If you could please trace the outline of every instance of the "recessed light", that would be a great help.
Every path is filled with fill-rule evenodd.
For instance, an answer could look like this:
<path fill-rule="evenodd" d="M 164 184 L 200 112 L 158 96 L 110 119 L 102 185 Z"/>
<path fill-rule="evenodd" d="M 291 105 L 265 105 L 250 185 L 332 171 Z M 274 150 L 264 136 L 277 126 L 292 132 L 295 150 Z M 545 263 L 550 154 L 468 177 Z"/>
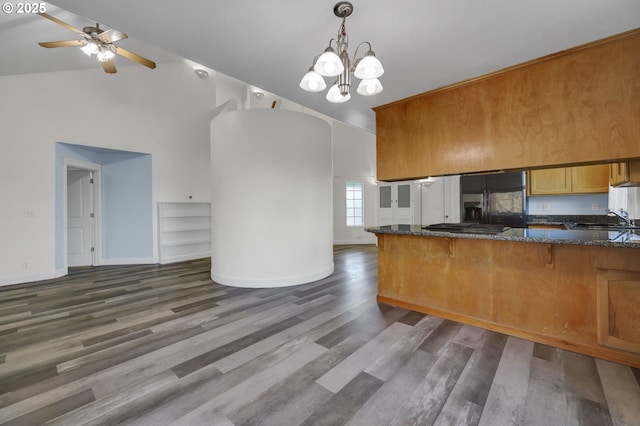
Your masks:
<path fill-rule="evenodd" d="M 198 77 L 204 79 L 208 77 L 209 75 L 209 74 L 206 70 L 197 68 L 199 69 L 195 69 L 194 71 Z"/>

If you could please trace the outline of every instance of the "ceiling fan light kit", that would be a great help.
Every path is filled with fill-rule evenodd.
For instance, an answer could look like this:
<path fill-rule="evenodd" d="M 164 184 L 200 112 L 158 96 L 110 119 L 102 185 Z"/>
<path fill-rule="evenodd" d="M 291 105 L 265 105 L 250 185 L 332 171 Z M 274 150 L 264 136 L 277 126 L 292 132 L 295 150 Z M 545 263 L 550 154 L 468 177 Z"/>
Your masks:
<path fill-rule="evenodd" d="M 122 40 L 128 37 L 125 33 L 112 29 L 105 31 L 100 28 L 99 23 L 94 27 L 89 25 L 80 30 L 52 16 L 43 12 L 38 14 L 70 30 L 83 38 L 79 40 L 58 41 L 52 42 L 41 42 L 39 45 L 46 48 L 77 46 L 88 56 L 96 55 L 96 60 L 102 63 L 103 70 L 107 73 L 117 73 L 113 60 L 117 54 L 152 69 L 156 68 L 156 64 L 148 59 L 113 44 L 114 42 Z"/>
<path fill-rule="evenodd" d="M 323 53 L 315 58 L 312 66 L 302 79 L 299 86 L 304 90 L 311 92 L 320 92 L 326 88 L 324 77 L 336 77 L 336 80 L 327 93 L 326 98 L 329 102 L 338 103 L 347 102 L 350 98 L 351 74 L 361 80 L 357 90 L 358 95 L 371 96 L 379 93 L 384 89 L 379 79 L 384 73 L 383 65 L 376 57 L 369 42 L 365 41 L 359 44 L 355 51 L 353 60 L 349 59 L 348 48 L 348 37 L 345 26 L 346 19 L 353 11 L 353 4 L 344 1 L 337 3 L 334 7 L 334 14 L 342 20 L 337 39 L 331 39 L 328 46 Z M 358 49 L 364 45 L 368 45 L 368 50 L 362 57 L 358 58 Z"/>

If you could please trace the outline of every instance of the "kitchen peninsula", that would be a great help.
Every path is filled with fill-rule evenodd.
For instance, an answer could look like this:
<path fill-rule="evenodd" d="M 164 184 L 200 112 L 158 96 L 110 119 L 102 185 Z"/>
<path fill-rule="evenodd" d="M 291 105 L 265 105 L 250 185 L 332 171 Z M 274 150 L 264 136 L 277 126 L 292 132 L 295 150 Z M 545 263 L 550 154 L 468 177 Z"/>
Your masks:
<path fill-rule="evenodd" d="M 374 108 L 376 115 L 376 172 L 378 181 L 402 181 L 437 176 L 564 167 L 564 176 L 571 176 L 566 171 L 578 166 L 615 163 L 633 164 L 640 159 L 640 72 L 640 28 L 621 34 Z M 378 301 L 400 306 L 640 368 L 640 245 L 635 234 L 569 230 L 513 229 L 494 234 L 428 231 L 417 227 L 399 225 L 367 229 L 378 236 Z"/>
<path fill-rule="evenodd" d="M 366 229 L 377 235 L 379 273 L 378 302 L 399 306 L 636 367 L 640 366 L 640 243 L 633 232 L 580 230 L 509 229 L 498 234 L 470 234 L 459 232 L 426 231 L 417 225 L 390 225 Z"/>

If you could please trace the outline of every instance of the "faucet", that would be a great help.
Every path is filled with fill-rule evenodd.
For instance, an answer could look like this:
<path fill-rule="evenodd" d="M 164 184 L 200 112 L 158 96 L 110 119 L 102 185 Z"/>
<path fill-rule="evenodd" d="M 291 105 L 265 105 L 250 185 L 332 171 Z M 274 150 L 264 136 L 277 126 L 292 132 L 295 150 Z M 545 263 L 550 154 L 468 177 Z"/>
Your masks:
<path fill-rule="evenodd" d="M 608 213 L 616 216 L 622 220 L 627 226 L 633 226 L 635 225 L 634 220 L 630 219 L 629 214 L 628 212 L 621 208 L 620 207 L 619 212 L 613 209 L 608 209 Z"/>

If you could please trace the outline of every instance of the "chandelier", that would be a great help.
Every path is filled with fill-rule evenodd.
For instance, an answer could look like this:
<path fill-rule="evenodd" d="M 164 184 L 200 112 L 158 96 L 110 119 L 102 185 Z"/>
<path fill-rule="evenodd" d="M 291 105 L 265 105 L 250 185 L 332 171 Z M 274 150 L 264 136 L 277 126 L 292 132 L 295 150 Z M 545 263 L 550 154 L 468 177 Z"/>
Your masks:
<path fill-rule="evenodd" d="M 300 87 L 304 90 L 311 92 L 320 92 L 326 88 L 324 77 L 336 77 L 335 82 L 327 92 L 326 99 L 331 102 L 336 103 L 347 102 L 350 98 L 351 74 L 361 80 L 357 89 L 358 94 L 368 96 L 380 93 L 383 89 L 379 78 L 384 72 L 381 62 L 376 58 L 370 43 L 366 41 L 359 44 L 355 51 L 353 60 L 349 59 L 348 48 L 348 35 L 345 28 L 345 20 L 354 11 L 351 3 L 344 1 L 337 3 L 334 7 L 334 13 L 337 17 L 342 18 L 342 23 L 339 29 L 337 39 L 331 39 L 328 46 L 323 53 L 315 58 L 311 67 L 301 80 Z M 358 50 L 365 45 L 369 47 L 362 57 L 358 58 Z"/>

